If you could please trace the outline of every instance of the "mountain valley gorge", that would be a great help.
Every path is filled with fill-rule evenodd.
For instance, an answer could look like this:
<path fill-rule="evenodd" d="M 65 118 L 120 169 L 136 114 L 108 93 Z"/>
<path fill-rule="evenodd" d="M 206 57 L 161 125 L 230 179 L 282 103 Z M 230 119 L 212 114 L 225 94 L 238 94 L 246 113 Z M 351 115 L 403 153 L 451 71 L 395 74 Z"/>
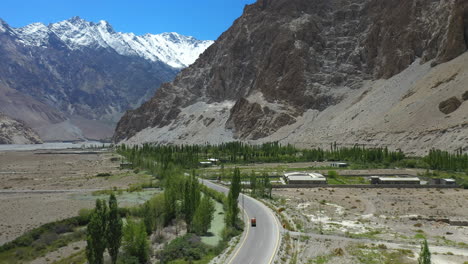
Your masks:
<path fill-rule="evenodd" d="M 195 63 L 180 72 L 172 83 L 163 84 L 153 98 L 138 108 L 127 112 L 117 126 L 113 141 L 134 144 L 150 142 L 182 144 L 189 143 L 217 143 L 235 140 L 257 143 L 273 141 L 311 147 L 328 147 L 332 141 L 342 145 L 390 146 L 415 154 L 420 154 L 432 148 L 455 150 L 459 148 L 468 149 L 468 103 L 463 95 L 468 91 L 468 53 L 468 2 L 460 0 L 440 1 L 367 0 L 363 1 L 351 0 L 260 0 L 245 7 L 243 15 L 206 50 Z M 458 103 L 449 103 L 450 114 L 446 112 L 445 101 L 454 97 Z"/>

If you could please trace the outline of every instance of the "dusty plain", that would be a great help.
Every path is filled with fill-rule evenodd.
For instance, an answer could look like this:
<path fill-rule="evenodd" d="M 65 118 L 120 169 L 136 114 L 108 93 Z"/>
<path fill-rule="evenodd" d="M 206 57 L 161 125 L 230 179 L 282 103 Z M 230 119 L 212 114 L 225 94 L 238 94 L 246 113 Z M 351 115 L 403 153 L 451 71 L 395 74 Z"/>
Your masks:
<path fill-rule="evenodd" d="M 34 151 L 10 151 L 0 152 L 0 212 L 0 245 L 12 240 L 27 231 L 46 223 L 78 215 L 78 211 L 83 208 L 93 208 L 95 203 L 91 193 L 97 190 L 116 188 L 126 188 L 133 184 L 144 181 L 146 176 L 142 174 L 136 174 L 129 170 L 120 170 L 118 156 L 112 153 L 100 150 L 36 150 Z M 111 177 L 98 177 L 98 173 L 110 173 Z M 87 196 L 91 196 L 91 199 L 83 199 Z"/>
<path fill-rule="evenodd" d="M 272 193 L 278 198 L 274 205 L 283 210 L 282 214 L 292 225 L 294 232 L 287 232 L 293 237 L 297 244 L 298 263 L 404 263 L 417 263 L 417 258 L 420 251 L 420 242 L 427 237 L 434 264 L 466 263 L 468 259 L 468 213 L 468 191 L 461 189 L 397 189 L 325 188 L 313 188 L 311 189 L 277 189 Z"/>

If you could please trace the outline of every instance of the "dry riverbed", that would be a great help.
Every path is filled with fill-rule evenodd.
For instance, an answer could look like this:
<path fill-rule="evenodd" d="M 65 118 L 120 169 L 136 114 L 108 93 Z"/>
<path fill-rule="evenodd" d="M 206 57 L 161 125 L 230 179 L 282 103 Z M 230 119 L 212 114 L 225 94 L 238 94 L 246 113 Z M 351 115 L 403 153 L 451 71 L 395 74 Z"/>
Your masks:
<path fill-rule="evenodd" d="M 468 260 L 468 226 L 460 226 L 468 222 L 468 190 L 454 189 L 372 189 L 315 188 L 311 189 L 280 189 L 274 191 L 274 195 L 279 198 L 275 203 L 276 207 L 285 209 L 283 213 L 297 231 L 289 234 L 297 240 L 298 263 L 409 263 L 416 263 L 422 239 L 427 238 L 433 257 L 433 263 L 463 263 Z"/>
<path fill-rule="evenodd" d="M 38 150 L 34 151 L 10 151 L 0 152 L 0 212 L 0 245 L 14 239 L 23 233 L 43 224 L 77 215 L 80 208 L 94 208 L 94 199 L 88 199 L 94 190 L 117 188 L 126 188 L 133 184 L 147 180 L 148 176 L 141 174 L 136 174 L 132 171 L 119 169 L 120 162 L 114 158 L 118 155 L 107 152 L 100 152 L 76 150 Z M 111 177 L 96 177 L 100 173 L 110 173 Z"/>

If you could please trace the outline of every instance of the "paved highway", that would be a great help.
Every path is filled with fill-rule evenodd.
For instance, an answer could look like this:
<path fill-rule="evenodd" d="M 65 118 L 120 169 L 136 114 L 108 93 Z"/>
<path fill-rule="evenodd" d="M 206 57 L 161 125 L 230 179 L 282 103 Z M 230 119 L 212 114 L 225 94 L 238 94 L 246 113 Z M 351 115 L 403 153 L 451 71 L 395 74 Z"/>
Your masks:
<path fill-rule="evenodd" d="M 248 196 L 241 194 L 239 197 L 239 204 L 244 206 L 245 212 L 249 220 L 245 224 L 246 228 L 245 233 L 234 252 L 230 257 L 226 263 L 229 264 L 269 264 L 273 263 L 274 258 L 278 250 L 280 241 L 280 233 L 281 227 L 279 222 L 270 209 L 260 202 Z M 201 180 L 204 184 L 211 188 L 227 194 L 229 189 L 215 184 L 209 181 Z M 257 219 L 257 226 L 251 228 L 250 219 L 254 217 Z"/>

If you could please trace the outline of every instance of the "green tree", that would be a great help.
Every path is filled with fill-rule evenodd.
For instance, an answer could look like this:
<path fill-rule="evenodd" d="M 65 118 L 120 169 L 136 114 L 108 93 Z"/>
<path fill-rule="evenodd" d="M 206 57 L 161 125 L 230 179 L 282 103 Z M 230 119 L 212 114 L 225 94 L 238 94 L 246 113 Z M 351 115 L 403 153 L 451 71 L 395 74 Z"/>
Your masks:
<path fill-rule="evenodd" d="M 194 217 L 195 212 L 200 204 L 200 191 L 199 182 L 196 176 L 194 171 L 191 176 L 185 183 L 184 189 L 183 210 L 184 217 L 187 224 L 188 230 L 190 233 L 192 226 L 192 221 Z"/>
<path fill-rule="evenodd" d="M 251 193 L 254 197 L 256 192 L 257 178 L 255 172 L 256 171 L 252 171 L 250 178 L 250 181 Z"/>
<path fill-rule="evenodd" d="M 229 227 L 235 227 L 237 216 L 239 212 L 238 202 L 238 198 L 240 193 L 241 187 L 240 172 L 239 168 L 235 168 L 231 182 L 230 190 L 228 194 L 227 207 L 228 205 L 226 216 L 226 225 Z"/>
<path fill-rule="evenodd" d="M 118 211 L 118 207 L 117 200 L 114 194 L 111 194 L 109 201 L 109 212 L 108 223 L 107 242 L 109 254 L 111 256 L 111 260 L 113 264 L 117 263 L 117 259 L 122 240 L 122 231 L 123 233 L 122 226 L 123 226 L 121 218 Z"/>
<path fill-rule="evenodd" d="M 421 246 L 421 250 L 420 255 L 418 259 L 418 264 L 431 264 L 431 254 L 429 250 L 427 241 L 425 238 Z"/>
<path fill-rule="evenodd" d="M 89 264 L 102 264 L 104 259 L 103 258 L 103 254 L 107 246 L 107 236 L 106 238 L 107 230 L 107 206 L 104 200 L 97 199 L 95 209 L 91 216 L 90 221 L 87 227 L 87 241 L 86 254 Z"/>
<path fill-rule="evenodd" d="M 125 253 L 129 256 L 138 258 L 139 263 L 147 263 L 149 259 L 149 253 L 150 251 L 149 242 L 147 238 L 146 228 L 143 222 L 137 223 L 129 219 L 124 229 L 123 242 L 123 246 Z"/>
<path fill-rule="evenodd" d="M 272 189 L 273 187 L 270 181 L 270 178 L 265 173 L 264 178 L 264 183 L 266 192 L 267 192 L 265 196 L 266 197 L 271 199 L 272 197 Z"/>
<path fill-rule="evenodd" d="M 149 201 L 147 201 L 143 206 L 142 210 L 144 225 L 145 223 L 146 232 L 149 234 L 151 234 L 155 228 L 156 224 L 156 217 L 154 214 L 154 210 L 152 210 L 151 205 Z"/>
<path fill-rule="evenodd" d="M 193 232 L 197 234 L 198 235 L 202 235 L 206 234 L 211 226 L 211 223 L 213 219 L 215 210 L 214 203 L 208 195 L 205 195 L 201 200 L 200 204 L 195 212 L 193 219 Z"/>

